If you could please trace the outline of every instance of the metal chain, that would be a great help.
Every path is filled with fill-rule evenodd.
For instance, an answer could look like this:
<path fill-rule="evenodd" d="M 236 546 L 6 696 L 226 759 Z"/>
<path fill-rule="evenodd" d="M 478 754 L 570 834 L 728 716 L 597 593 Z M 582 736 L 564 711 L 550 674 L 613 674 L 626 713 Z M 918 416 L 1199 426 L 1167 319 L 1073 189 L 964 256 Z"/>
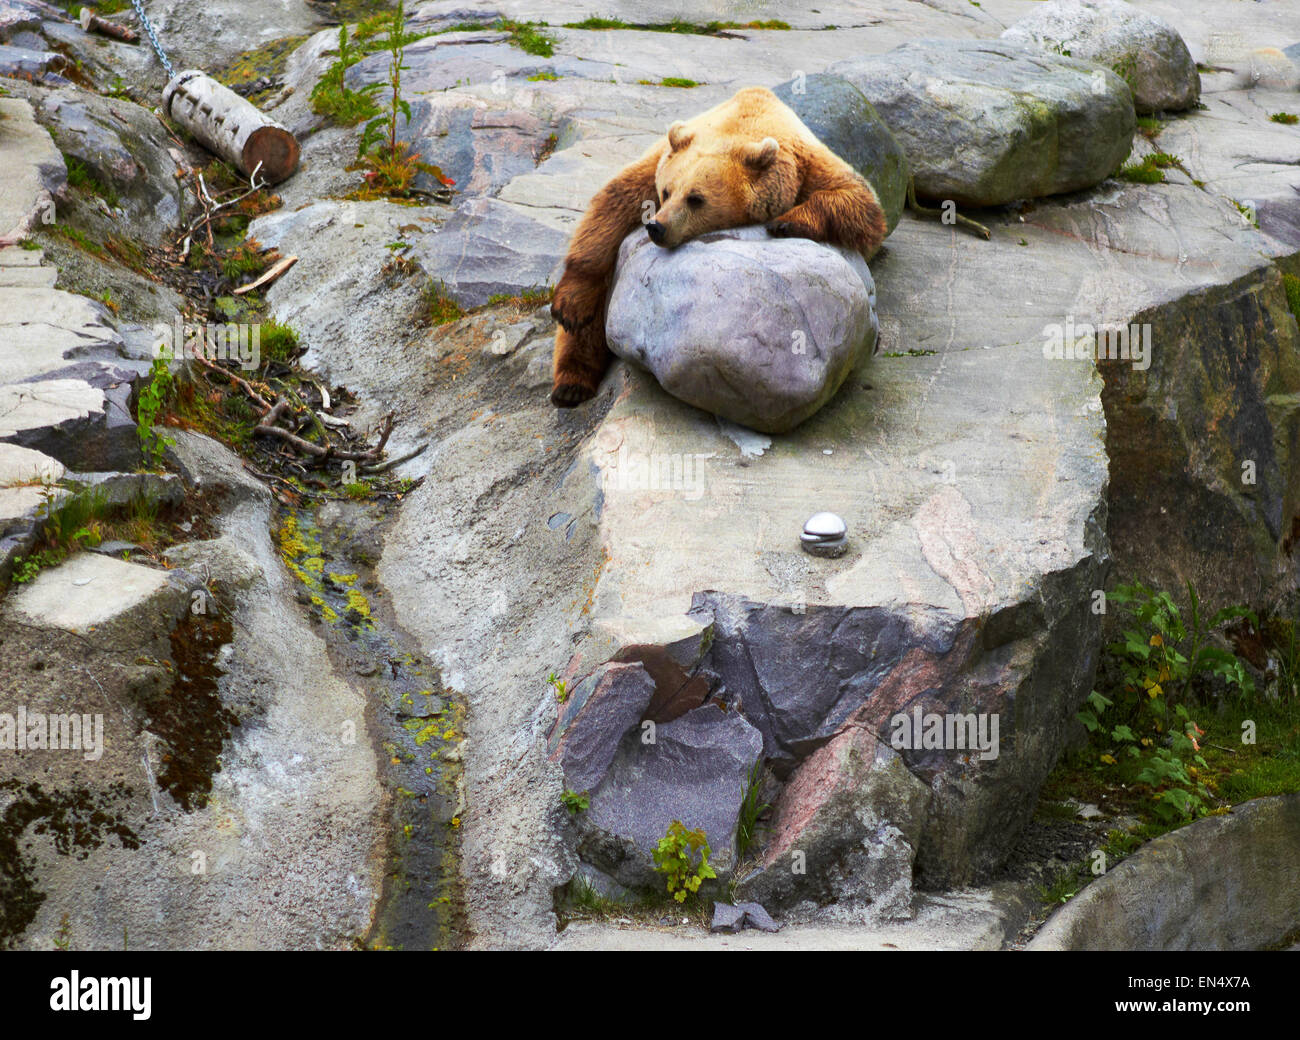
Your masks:
<path fill-rule="evenodd" d="M 168 75 L 169 80 L 175 78 L 176 73 L 164 51 L 153 27 L 145 13 L 141 0 L 130 0 L 149 39 Z"/>

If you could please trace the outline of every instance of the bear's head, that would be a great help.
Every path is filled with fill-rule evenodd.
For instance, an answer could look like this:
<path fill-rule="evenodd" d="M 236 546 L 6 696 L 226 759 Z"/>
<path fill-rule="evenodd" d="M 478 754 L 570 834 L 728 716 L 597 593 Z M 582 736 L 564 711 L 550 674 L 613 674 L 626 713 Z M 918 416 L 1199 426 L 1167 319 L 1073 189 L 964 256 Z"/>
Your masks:
<path fill-rule="evenodd" d="M 772 220 L 793 207 L 798 190 L 798 170 L 793 156 L 772 136 L 753 141 L 720 143 L 699 141 L 683 122 L 675 122 L 668 131 L 668 144 L 657 166 L 656 186 L 659 208 L 646 230 L 653 242 L 670 249 L 707 232 Z"/>

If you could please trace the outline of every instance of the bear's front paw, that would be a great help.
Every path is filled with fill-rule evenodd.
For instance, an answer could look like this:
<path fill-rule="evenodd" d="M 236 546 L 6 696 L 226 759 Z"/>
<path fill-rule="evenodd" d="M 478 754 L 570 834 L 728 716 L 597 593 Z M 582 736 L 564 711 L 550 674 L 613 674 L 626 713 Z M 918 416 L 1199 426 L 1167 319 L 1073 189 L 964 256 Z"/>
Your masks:
<path fill-rule="evenodd" d="M 558 283 L 552 300 L 551 313 L 557 322 L 570 332 L 575 332 L 588 324 L 597 317 L 605 292 L 604 284 L 566 276 Z"/>
<path fill-rule="evenodd" d="M 819 238 L 815 230 L 799 221 L 781 219 L 770 222 L 766 226 L 768 233 L 773 237 L 793 237 L 815 239 Z"/>
<path fill-rule="evenodd" d="M 550 398 L 553 405 L 559 408 L 570 408 L 575 407 L 594 397 L 597 391 L 589 385 L 581 383 L 568 382 L 555 384 Z"/>

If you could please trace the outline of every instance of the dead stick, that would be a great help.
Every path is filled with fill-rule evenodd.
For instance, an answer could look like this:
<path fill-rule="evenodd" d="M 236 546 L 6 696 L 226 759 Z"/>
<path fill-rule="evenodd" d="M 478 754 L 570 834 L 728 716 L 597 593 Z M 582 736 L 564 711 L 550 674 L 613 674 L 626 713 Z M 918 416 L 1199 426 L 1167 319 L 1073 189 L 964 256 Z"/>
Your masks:
<path fill-rule="evenodd" d="M 227 369 L 200 355 L 195 355 L 194 360 L 206 368 L 224 376 L 242 388 L 250 398 L 261 410 L 260 418 L 264 419 L 272 410 L 272 405 L 265 401 L 252 385 Z"/>
<path fill-rule="evenodd" d="M 913 179 L 909 176 L 907 192 L 907 200 L 908 208 L 919 214 L 943 219 L 944 215 L 943 210 L 922 206 L 918 203 L 916 198 Z M 989 229 L 981 224 L 954 212 L 956 222 L 973 230 L 987 240 L 991 238 L 991 233 Z"/>
<path fill-rule="evenodd" d="M 127 43 L 136 43 L 139 39 L 138 34 L 128 27 L 111 22 L 97 15 L 89 7 L 82 7 L 79 18 L 82 29 L 88 32 L 93 29 L 103 34 Z"/>
<path fill-rule="evenodd" d="M 427 443 L 403 455 L 378 465 L 361 467 L 361 471 L 367 475 L 374 475 L 383 473 L 420 455 L 428 448 Z"/>

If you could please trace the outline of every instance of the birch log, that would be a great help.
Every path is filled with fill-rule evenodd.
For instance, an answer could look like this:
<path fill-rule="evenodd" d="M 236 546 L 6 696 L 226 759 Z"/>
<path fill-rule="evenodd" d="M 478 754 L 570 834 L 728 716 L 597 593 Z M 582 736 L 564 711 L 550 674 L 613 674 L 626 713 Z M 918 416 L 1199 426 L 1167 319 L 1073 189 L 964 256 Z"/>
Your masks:
<path fill-rule="evenodd" d="M 258 178 L 272 184 L 282 181 L 295 171 L 299 158 L 300 146 L 292 133 L 269 118 L 247 100 L 198 70 L 188 70 L 180 73 L 169 82 L 163 92 L 163 110 L 208 149 L 233 164 L 247 176 L 258 170 Z"/>

